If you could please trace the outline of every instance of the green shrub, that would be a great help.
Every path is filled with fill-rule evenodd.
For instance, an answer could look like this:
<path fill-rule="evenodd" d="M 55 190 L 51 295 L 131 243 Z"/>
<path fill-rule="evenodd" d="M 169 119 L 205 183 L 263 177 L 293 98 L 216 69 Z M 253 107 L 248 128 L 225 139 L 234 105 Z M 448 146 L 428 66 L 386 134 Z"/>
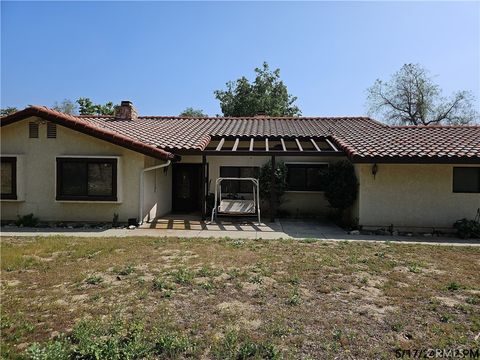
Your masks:
<path fill-rule="evenodd" d="M 357 197 L 358 189 L 358 182 L 356 177 L 354 168 L 351 162 L 347 160 L 343 160 L 330 164 L 326 172 L 325 181 L 325 197 L 333 208 L 338 210 L 340 213 L 344 210 L 353 205 Z"/>
<path fill-rule="evenodd" d="M 178 332 L 164 332 L 159 334 L 156 338 L 154 349 L 155 354 L 164 356 L 168 358 L 172 358 L 181 355 L 187 355 L 191 354 L 194 350 L 195 346 L 193 342 L 186 336 Z"/>
<path fill-rule="evenodd" d="M 101 284 L 99 283 L 103 282 L 103 278 L 100 276 L 96 275 L 92 275 L 87 278 L 86 278 L 85 282 L 88 284 L 93 285 Z"/>
<path fill-rule="evenodd" d="M 282 161 L 276 162 L 275 169 L 275 177 L 274 184 L 272 184 L 272 164 L 270 160 L 269 162 L 263 165 L 260 170 L 259 181 L 259 192 L 260 198 L 264 200 L 268 203 L 268 207 L 271 208 L 270 199 L 271 201 L 271 192 L 274 188 L 275 196 L 275 207 L 278 208 L 282 201 L 282 198 L 287 187 L 287 167 Z"/>
<path fill-rule="evenodd" d="M 470 238 L 480 238 L 480 221 L 478 220 L 469 220 L 465 218 L 464 218 L 454 223 L 453 227 L 457 230 L 458 234 L 460 237 L 465 239 Z"/>
<path fill-rule="evenodd" d="M 170 274 L 173 276 L 175 282 L 179 284 L 190 284 L 194 278 L 194 274 L 189 269 L 185 268 L 180 268 Z"/>
<path fill-rule="evenodd" d="M 29 227 L 35 227 L 38 223 L 39 218 L 34 217 L 33 213 L 28 214 L 23 216 L 18 216 L 18 218 L 16 222 L 14 223 L 18 226 Z"/>
<path fill-rule="evenodd" d="M 27 348 L 25 352 L 27 359 L 36 360 L 66 360 L 71 358 L 72 352 L 72 346 L 64 339 L 57 339 L 59 340 L 54 340 L 42 345 L 38 343 L 34 343 Z"/>
<path fill-rule="evenodd" d="M 126 267 L 118 271 L 118 275 L 125 276 L 132 274 L 134 271 L 135 273 L 135 267 L 131 265 L 127 265 Z"/>

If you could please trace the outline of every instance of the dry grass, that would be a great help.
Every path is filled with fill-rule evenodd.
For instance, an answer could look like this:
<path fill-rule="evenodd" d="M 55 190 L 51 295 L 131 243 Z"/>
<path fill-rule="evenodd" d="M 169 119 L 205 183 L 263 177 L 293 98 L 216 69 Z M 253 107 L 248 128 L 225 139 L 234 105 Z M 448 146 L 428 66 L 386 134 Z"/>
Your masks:
<path fill-rule="evenodd" d="M 248 241 L 224 239 L 82 238 L 1 238 L 2 296 L 2 352 L 5 357 L 14 357 L 35 341 L 43 342 L 63 333 L 67 333 L 82 319 L 118 319 L 142 321 L 147 328 L 166 326 L 189 336 L 196 344 L 194 357 L 225 357 L 218 349 L 235 333 L 275 347 L 284 358 L 392 358 L 396 348 L 409 349 L 431 347 L 479 347 L 474 338 L 480 331 L 480 248 L 413 245 L 279 240 Z"/>

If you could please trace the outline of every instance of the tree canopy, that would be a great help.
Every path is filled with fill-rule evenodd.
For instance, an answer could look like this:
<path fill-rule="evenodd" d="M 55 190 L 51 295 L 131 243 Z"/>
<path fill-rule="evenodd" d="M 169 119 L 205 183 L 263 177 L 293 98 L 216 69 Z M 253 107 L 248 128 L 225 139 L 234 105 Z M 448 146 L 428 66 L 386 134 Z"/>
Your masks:
<path fill-rule="evenodd" d="M 113 102 L 108 102 L 104 105 L 100 104 L 94 104 L 90 98 L 80 98 L 76 101 L 79 106 L 79 111 L 80 115 L 114 115 L 116 106 Z"/>
<path fill-rule="evenodd" d="M 404 64 L 401 69 L 392 76 L 390 80 L 385 82 L 379 79 L 368 89 L 368 100 L 369 113 L 379 115 L 384 121 L 394 124 L 420 125 L 441 124 L 467 124 L 475 121 L 478 115 L 474 109 L 472 93 L 467 91 L 459 91 L 448 97 L 444 97 L 439 86 L 434 83 L 427 70 L 419 64 Z"/>
<path fill-rule="evenodd" d="M 8 107 L 4 108 L 1 108 L 0 111 L 0 116 L 6 116 L 18 111 L 18 108 L 14 107 Z"/>
<path fill-rule="evenodd" d="M 294 104 L 297 98 L 288 93 L 287 87 L 280 78 L 280 69 L 276 69 L 271 71 L 268 64 L 264 62 L 261 68 L 255 68 L 256 79 L 251 83 L 244 76 L 235 81 L 230 81 L 226 83 L 226 90 L 217 90 L 214 92 L 216 99 L 220 101 L 220 105 L 224 116 L 230 116 L 234 117 L 245 116 L 253 116 L 262 113 L 269 116 L 297 116 L 301 115 L 300 109 Z"/>
<path fill-rule="evenodd" d="M 209 116 L 202 111 L 204 110 L 199 109 L 195 109 L 192 107 L 188 107 L 180 113 L 179 116 L 184 117 L 206 117 Z"/>
<path fill-rule="evenodd" d="M 67 114 L 75 114 L 76 112 L 77 106 L 72 100 L 68 99 L 64 99 L 63 101 L 59 102 L 55 102 L 53 106 L 53 109 Z"/>

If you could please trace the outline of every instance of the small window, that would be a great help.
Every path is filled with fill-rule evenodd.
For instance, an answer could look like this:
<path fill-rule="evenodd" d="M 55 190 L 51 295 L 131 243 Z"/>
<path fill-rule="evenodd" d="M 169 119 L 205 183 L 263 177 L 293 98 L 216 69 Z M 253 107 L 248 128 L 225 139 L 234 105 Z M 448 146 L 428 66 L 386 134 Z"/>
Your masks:
<path fill-rule="evenodd" d="M 286 164 L 287 168 L 287 191 L 323 191 L 325 188 L 325 172 L 328 168 L 328 164 Z"/>
<path fill-rule="evenodd" d="M 453 167 L 453 192 L 464 193 L 480 193 L 480 167 Z"/>
<path fill-rule="evenodd" d="M 117 201 L 117 159 L 83 158 L 57 158 L 57 200 Z"/>
<path fill-rule="evenodd" d="M 16 157 L 0 157 L 1 169 L 1 192 L 0 199 L 17 199 L 16 173 Z"/>
<path fill-rule="evenodd" d="M 259 175 L 259 167 L 244 167 L 224 166 L 220 166 L 220 177 L 252 178 L 258 179 Z M 223 180 L 222 183 L 222 192 L 234 194 L 239 193 L 253 193 L 253 187 L 252 183 L 247 181 L 231 180 Z"/>
<path fill-rule="evenodd" d="M 39 124 L 36 122 L 29 122 L 29 138 L 38 138 L 39 136 Z"/>
<path fill-rule="evenodd" d="M 57 134 L 57 127 L 55 123 L 49 122 L 47 124 L 47 138 L 56 138 Z"/>

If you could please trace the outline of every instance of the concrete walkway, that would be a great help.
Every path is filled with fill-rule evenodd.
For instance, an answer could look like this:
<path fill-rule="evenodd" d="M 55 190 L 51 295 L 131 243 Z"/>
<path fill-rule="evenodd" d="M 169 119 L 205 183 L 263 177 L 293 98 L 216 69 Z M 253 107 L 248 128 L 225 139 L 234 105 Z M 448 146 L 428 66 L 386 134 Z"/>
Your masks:
<path fill-rule="evenodd" d="M 263 223 L 258 225 L 252 222 L 224 221 L 212 224 L 198 220 L 190 219 L 167 218 L 143 225 L 139 228 L 133 230 L 123 229 L 83 229 L 47 228 L 31 228 L 1 227 L 1 237 L 24 236 L 64 236 L 87 237 L 129 237 L 133 236 L 198 238 L 222 238 L 226 237 L 237 239 L 314 239 L 334 241 L 358 241 L 381 242 L 389 241 L 405 243 L 451 245 L 460 246 L 480 246 L 480 239 L 460 239 L 448 237 L 433 237 L 429 238 L 423 237 L 386 236 L 370 235 L 349 235 L 342 229 L 333 224 L 324 222 L 304 220 L 278 220 L 274 223 Z"/>

